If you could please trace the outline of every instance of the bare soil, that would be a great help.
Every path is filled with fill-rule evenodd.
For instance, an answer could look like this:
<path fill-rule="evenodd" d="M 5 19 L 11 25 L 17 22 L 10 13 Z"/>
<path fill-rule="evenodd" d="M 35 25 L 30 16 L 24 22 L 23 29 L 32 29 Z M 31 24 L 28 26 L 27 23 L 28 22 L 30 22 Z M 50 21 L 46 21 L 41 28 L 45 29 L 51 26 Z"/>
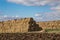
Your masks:
<path fill-rule="evenodd" d="M 60 40 L 60 34 L 50 33 L 1 33 L 0 36 L 0 40 Z"/>

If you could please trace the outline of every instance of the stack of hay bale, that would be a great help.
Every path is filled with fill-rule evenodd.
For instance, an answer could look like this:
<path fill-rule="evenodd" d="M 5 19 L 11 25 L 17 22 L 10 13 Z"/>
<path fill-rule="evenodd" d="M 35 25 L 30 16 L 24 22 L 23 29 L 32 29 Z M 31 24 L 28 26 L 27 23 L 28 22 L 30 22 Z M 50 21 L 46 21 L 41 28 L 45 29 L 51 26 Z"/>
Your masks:
<path fill-rule="evenodd" d="M 17 19 L 11 20 L 0 22 L 0 31 L 1 29 L 0 33 L 19 33 L 24 32 L 28 32 L 31 31 L 29 32 L 34 31 L 38 31 L 42 30 L 42 27 L 41 29 L 37 23 L 36 25 L 36 22 L 32 19 L 34 18 L 25 18 L 21 19 Z"/>

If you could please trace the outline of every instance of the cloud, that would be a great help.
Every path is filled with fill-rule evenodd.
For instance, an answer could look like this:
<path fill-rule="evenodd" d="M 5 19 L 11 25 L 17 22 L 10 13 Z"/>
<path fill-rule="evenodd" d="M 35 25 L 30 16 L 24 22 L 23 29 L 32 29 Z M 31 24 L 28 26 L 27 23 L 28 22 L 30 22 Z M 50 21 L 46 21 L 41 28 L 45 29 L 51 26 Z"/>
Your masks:
<path fill-rule="evenodd" d="M 51 11 L 52 10 L 60 11 L 60 5 L 56 5 L 58 6 L 51 7 Z"/>
<path fill-rule="evenodd" d="M 18 18 L 20 16 L 17 15 L 14 17 Z"/>
<path fill-rule="evenodd" d="M 60 18 L 60 12 L 56 12 L 58 11 L 54 12 L 56 11 L 52 12 L 45 13 L 46 17 L 46 18 L 50 18 L 55 19 L 56 18 Z"/>
<path fill-rule="evenodd" d="M 12 16 L 2 15 L 4 16 L 0 16 L 0 21 L 3 21 L 15 19 L 20 19 L 20 17 L 16 15 L 17 16 Z"/>
<path fill-rule="evenodd" d="M 38 13 L 36 13 L 36 14 L 34 15 L 38 17 L 42 15 Z"/>
<path fill-rule="evenodd" d="M 38 21 L 42 20 L 43 18 L 42 14 L 38 13 L 37 14 L 36 12 L 35 17 L 34 19 Z"/>
<path fill-rule="evenodd" d="M 40 6 L 43 5 L 41 6 L 48 5 L 55 5 L 60 3 L 60 0 L 6 0 L 9 2 L 17 3 L 18 4 L 22 4 L 28 6 Z"/>
<path fill-rule="evenodd" d="M 37 19 L 39 19 L 39 20 L 41 19 L 44 20 L 45 19 L 45 20 L 55 20 L 55 19 L 60 19 L 60 0 L 7 0 L 7 2 L 17 3 L 17 4 L 21 4 L 26 6 L 44 6 L 47 5 L 50 6 L 50 10 L 52 10 L 53 12 L 45 12 L 46 13 L 40 14 L 40 13 L 37 13 L 35 14 L 35 17 L 37 17 Z M 39 18 L 40 18 L 40 19 Z"/>
<path fill-rule="evenodd" d="M 9 17 L 6 15 L 2 16 L 5 17 Z"/>
<path fill-rule="evenodd" d="M 50 8 L 53 12 L 52 12 L 48 15 L 52 15 L 52 19 L 60 19 L 60 3 L 58 4 L 57 5 Z M 60 1 L 59 0 L 59 2 L 60 2 Z"/>
<path fill-rule="evenodd" d="M 55 20 L 59 20 L 60 18 L 60 12 L 55 11 L 53 12 L 49 12 L 41 13 L 40 12 L 38 16 L 35 16 L 35 18 L 38 22 L 38 20 L 41 21 L 48 21 Z"/>

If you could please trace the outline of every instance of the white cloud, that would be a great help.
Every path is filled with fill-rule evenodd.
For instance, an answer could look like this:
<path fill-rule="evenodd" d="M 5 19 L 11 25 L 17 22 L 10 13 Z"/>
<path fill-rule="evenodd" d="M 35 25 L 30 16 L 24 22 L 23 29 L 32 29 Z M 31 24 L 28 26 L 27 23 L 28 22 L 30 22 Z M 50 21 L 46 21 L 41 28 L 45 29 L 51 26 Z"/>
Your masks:
<path fill-rule="evenodd" d="M 52 14 L 50 13 L 52 15 L 53 19 L 60 19 L 60 4 L 57 4 L 57 5 L 50 8 L 53 12 Z M 60 1 L 59 0 L 59 2 L 60 2 Z"/>
<path fill-rule="evenodd" d="M 15 18 L 16 16 L 16 18 L 20 16 L 16 15 Z"/>
<path fill-rule="evenodd" d="M 60 12 L 56 12 L 58 11 L 54 12 L 56 11 L 52 12 L 45 13 L 47 19 L 48 18 L 54 18 L 52 19 L 60 17 Z"/>
<path fill-rule="evenodd" d="M 55 11 L 53 12 L 49 12 L 41 13 L 37 16 L 36 17 L 35 19 L 40 21 L 44 21 L 53 20 L 59 20 L 60 18 L 60 12 Z"/>
<path fill-rule="evenodd" d="M 16 4 L 21 4 L 29 6 L 35 6 L 46 5 L 55 5 L 60 3 L 60 0 L 6 0 L 9 2 L 18 3 Z"/>
<path fill-rule="evenodd" d="M 34 19 L 38 21 L 42 20 L 43 18 L 42 14 L 38 13 L 37 14 L 36 12 L 35 17 Z"/>
<path fill-rule="evenodd" d="M 51 10 L 53 10 L 60 11 L 60 5 L 52 7 L 51 6 Z"/>
<path fill-rule="evenodd" d="M 14 16 L 10 16 L 5 15 L 1 16 L 0 17 L 0 21 L 10 20 L 15 19 L 19 19 L 20 17 L 18 15 Z"/>
<path fill-rule="evenodd" d="M 2 16 L 5 17 L 9 17 L 6 15 Z"/>
<path fill-rule="evenodd" d="M 44 16 L 43 16 L 40 14 L 38 13 L 34 15 L 37 17 L 40 17 L 42 20 L 43 18 L 44 17 L 49 20 L 53 19 L 57 19 L 58 18 L 59 20 L 60 16 L 60 0 L 6 0 L 9 2 L 20 4 L 27 6 L 43 6 L 48 5 L 52 8 L 49 8 L 54 11 L 52 12 L 48 12 L 44 13 Z M 37 19 L 38 19 L 39 18 L 37 18 Z"/>
<path fill-rule="evenodd" d="M 34 15 L 38 17 L 42 15 L 38 13 L 36 13 L 36 14 Z"/>

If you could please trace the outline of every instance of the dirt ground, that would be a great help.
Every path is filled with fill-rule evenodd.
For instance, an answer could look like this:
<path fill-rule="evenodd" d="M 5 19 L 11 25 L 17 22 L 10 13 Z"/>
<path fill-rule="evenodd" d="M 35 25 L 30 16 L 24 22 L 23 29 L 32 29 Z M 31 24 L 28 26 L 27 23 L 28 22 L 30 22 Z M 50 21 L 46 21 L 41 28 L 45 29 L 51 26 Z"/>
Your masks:
<path fill-rule="evenodd" d="M 60 40 L 60 34 L 50 33 L 1 33 L 0 36 L 0 40 Z"/>

